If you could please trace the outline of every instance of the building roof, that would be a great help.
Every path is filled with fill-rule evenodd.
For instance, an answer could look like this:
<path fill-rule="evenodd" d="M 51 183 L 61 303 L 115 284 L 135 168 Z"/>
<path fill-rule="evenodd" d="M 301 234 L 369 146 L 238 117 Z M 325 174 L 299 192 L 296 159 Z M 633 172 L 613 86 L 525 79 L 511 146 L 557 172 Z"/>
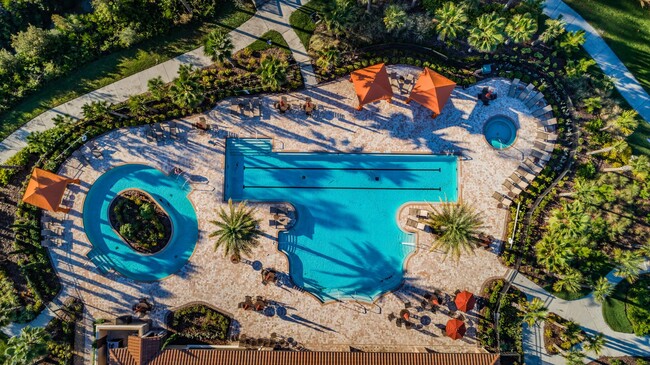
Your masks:
<path fill-rule="evenodd" d="M 388 74 L 386 70 L 385 65 L 382 63 L 351 72 L 350 81 L 354 84 L 355 91 L 359 100 L 359 108 L 371 102 L 384 99 L 391 100 L 393 93 Z"/>
<path fill-rule="evenodd" d="M 66 212 L 70 209 L 60 207 L 61 202 L 66 188 L 69 183 L 79 183 L 78 179 L 70 179 L 39 168 L 34 168 L 30 180 L 26 189 L 22 201 L 49 211 L 61 211 Z"/>
<path fill-rule="evenodd" d="M 415 101 L 431 110 L 437 115 L 439 115 L 444 107 L 455 87 L 456 83 L 437 73 L 426 67 L 416 82 L 409 96 L 409 100 Z"/>
<path fill-rule="evenodd" d="M 139 365 L 276 365 L 414 365 L 499 365 L 500 355 L 483 353 L 479 354 L 418 353 L 360 352 L 303 352 L 281 351 L 248 351 L 226 350 L 196 349 L 183 350 L 179 349 L 166 349 L 148 363 L 144 363 Z M 137 365 L 126 348 L 110 349 L 110 356 L 109 365 Z"/>

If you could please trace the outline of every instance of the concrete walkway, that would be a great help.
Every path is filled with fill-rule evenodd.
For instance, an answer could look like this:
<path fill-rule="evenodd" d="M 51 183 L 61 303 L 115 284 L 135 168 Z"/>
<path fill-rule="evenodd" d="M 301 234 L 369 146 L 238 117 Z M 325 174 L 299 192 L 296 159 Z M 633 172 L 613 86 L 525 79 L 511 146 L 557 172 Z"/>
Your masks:
<path fill-rule="evenodd" d="M 567 24 L 566 28 L 571 31 L 582 30 L 586 31 L 584 48 L 597 63 L 604 73 L 614 79 L 614 83 L 617 89 L 630 105 L 634 109 L 638 112 L 640 116 L 648 122 L 650 122 L 650 97 L 635 78 L 606 43 L 595 28 L 593 27 L 573 9 L 560 0 L 546 0 L 544 7 L 544 13 L 552 18 L 557 18 L 561 16 Z"/>
<path fill-rule="evenodd" d="M 82 118 L 82 106 L 93 101 L 107 101 L 111 103 L 119 103 L 134 95 L 146 92 L 148 80 L 160 76 L 164 82 L 171 82 L 176 76 L 181 65 L 191 65 L 197 67 L 206 67 L 213 63 L 210 58 L 205 55 L 202 47 L 120 80 L 53 108 L 41 114 L 24 125 L 5 139 L 0 144 L 0 163 L 4 162 L 26 146 L 26 138 L 31 132 L 48 130 L 54 126 L 53 118 L 58 115 L 64 115 L 76 118 Z M 234 47 L 233 53 L 244 48 L 256 40 L 267 31 L 275 30 L 282 34 L 289 46 L 294 57 L 300 66 L 306 87 L 316 86 L 317 81 L 308 55 L 297 35 L 290 26 L 289 17 L 294 11 L 302 5 L 301 0 L 269 0 L 257 3 L 257 10 L 253 17 L 236 29 L 230 32 Z"/>
<path fill-rule="evenodd" d="M 581 299 L 570 301 L 563 300 L 552 295 L 523 275 L 512 271 L 508 277 L 514 286 L 526 294 L 529 300 L 535 297 L 540 298 L 545 304 L 549 311 L 557 314 L 566 319 L 574 321 L 579 324 L 586 333 L 591 336 L 600 332 L 604 334 L 606 341 L 606 345 L 600 356 L 647 356 L 650 352 L 650 336 L 640 337 L 633 334 L 615 332 L 605 322 L 602 313 L 602 305 L 595 301 L 592 293 Z M 566 364 L 564 358 L 559 355 L 549 355 L 544 348 L 543 333 L 543 328 L 542 324 L 530 327 L 524 324 L 523 345 L 526 365 Z M 623 279 L 614 275 L 612 270 L 606 277 L 609 282 L 615 285 L 620 283 Z M 644 264 L 643 273 L 649 272 L 650 261 Z M 587 354 L 589 360 L 595 360 L 598 356 L 591 352 Z"/>

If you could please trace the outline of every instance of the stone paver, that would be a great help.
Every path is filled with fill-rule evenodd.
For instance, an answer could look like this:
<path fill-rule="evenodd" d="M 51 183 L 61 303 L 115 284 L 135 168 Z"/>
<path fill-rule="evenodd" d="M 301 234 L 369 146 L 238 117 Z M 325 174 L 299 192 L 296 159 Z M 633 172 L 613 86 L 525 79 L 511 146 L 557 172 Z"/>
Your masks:
<path fill-rule="evenodd" d="M 181 55 L 84 95 L 44 112 L 27 123 L 0 143 L 0 163 L 5 161 L 26 146 L 26 138 L 30 133 L 49 129 L 54 126 L 53 118 L 58 115 L 64 115 L 76 118 L 82 118 L 82 106 L 93 101 L 105 100 L 111 103 L 116 103 L 124 101 L 130 96 L 146 92 L 148 80 L 160 76 L 164 82 L 170 82 L 175 78 L 181 65 L 188 64 L 197 67 L 206 67 L 213 63 L 210 58 L 204 55 L 203 46 L 195 50 Z M 234 48 L 233 52 L 241 50 L 257 39 L 266 32 L 273 29 L 279 32 L 285 37 L 294 56 L 300 67 L 306 87 L 318 84 L 307 52 L 297 36 L 289 24 L 289 17 L 291 13 L 301 6 L 301 0 L 292 1 L 278 0 L 272 0 L 260 5 L 253 17 L 239 27 L 230 32 Z"/>
<path fill-rule="evenodd" d="M 650 97 L 633 75 L 625 66 L 606 43 L 595 28 L 590 25 L 587 21 L 574 10 L 561 0 L 545 0 L 544 13 L 553 19 L 562 16 L 563 20 L 567 22 L 566 28 L 571 31 L 582 30 L 586 31 L 584 48 L 597 63 L 606 75 L 613 77 L 615 86 L 628 103 L 634 108 L 645 121 L 650 122 Z"/>
<path fill-rule="evenodd" d="M 606 345 L 600 356 L 647 356 L 650 352 L 650 336 L 641 337 L 631 334 L 615 332 L 605 322 L 602 313 L 602 305 L 595 301 L 592 293 L 585 297 L 577 300 L 568 301 L 555 297 L 531 281 L 522 274 L 516 274 L 511 282 L 531 299 L 535 297 L 540 298 L 551 312 L 556 313 L 564 318 L 577 322 L 588 335 L 603 333 L 606 340 Z M 545 351 L 543 339 L 543 326 L 539 325 L 529 328 L 524 324 L 524 342 L 525 362 L 530 365 L 543 364 L 555 364 L 560 365 L 565 363 L 564 358 L 559 355 L 550 355 Z M 608 281 L 614 285 L 620 283 L 623 279 L 614 275 L 612 270 L 606 277 Z M 589 353 L 587 358 L 594 361 L 598 357 L 593 353 Z M 644 265 L 644 273 L 650 272 L 648 268 L 648 261 Z"/>
<path fill-rule="evenodd" d="M 491 195 L 516 168 L 523 157 L 529 155 L 538 122 L 520 100 L 501 97 L 487 107 L 477 104 L 475 96 L 484 84 L 465 89 L 457 88 L 441 116 L 432 120 L 429 111 L 414 103 L 404 104 L 404 96 L 396 96 L 391 104 L 380 102 L 368 105 L 360 112 L 355 111 L 356 99 L 352 86 L 345 78 L 307 91 L 287 95 L 292 103 L 309 96 L 326 109 L 314 118 L 306 119 L 302 111 L 293 111 L 282 116 L 269 107 L 278 96 L 263 97 L 263 117 L 240 119 L 227 113 L 231 100 L 223 101 L 208 115 L 215 128 L 224 129 L 220 137 L 192 132 L 190 125 L 199 115 L 179 121 L 183 138 L 181 142 L 147 143 L 144 135 L 145 127 L 117 130 L 95 140 L 104 150 L 102 159 L 95 159 L 83 148 L 92 165 L 81 168 L 79 161 L 72 157 L 61 168 L 60 174 L 78 177 L 82 180 L 81 186 L 73 186 L 74 206 L 66 222 L 66 242 L 63 246 L 49 249 L 67 295 L 80 296 L 86 305 L 89 320 L 129 314 L 131 305 L 141 297 L 148 297 L 156 305 L 150 319 L 159 326 L 168 310 L 191 301 L 205 301 L 234 316 L 238 331 L 249 336 L 267 336 L 272 332 L 292 337 L 309 348 L 317 350 L 347 350 L 352 346 L 371 351 L 423 351 L 427 348 L 445 352 L 480 352 L 474 337 L 476 320 L 470 314 L 468 336 L 460 342 L 442 336 L 439 327 L 449 318 L 442 313 L 418 312 L 418 316 L 431 318 L 432 324 L 410 331 L 396 327 L 387 318 L 388 313 L 400 311 L 407 300 L 417 306 L 424 292 L 439 289 L 451 294 L 459 288 L 478 293 L 486 279 L 504 276 L 506 270 L 492 252 L 480 250 L 457 263 L 429 250 L 430 237 L 418 235 L 417 252 L 408 259 L 405 283 L 399 290 L 385 295 L 372 304 L 346 301 L 323 304 L 284 281 L 278 286 L 261 284 L 260 273 L 246 263 L 234 265 L 219 252 L 214 252 L 207 235 L 213 228 L 209 222 L 216 218 L 215 208 L 223 204 L 223 133 L 243 137 L 273 137 L 275 149 L 289 151 L 462 153 L 459 170 L 460 198 L 476 206 L 484 214 L 487 234 L 502 238 L 505 227 L 505 210 L 499 209 Z M 92 247 L 84 233 L 81 214 L 85 194 L 94 181 L 109 168 L 124 163 L 144 163 L 169 172 L 175 165 L 200 179 L 189 196 L 196 208 L 200 233 L 195 251 L 189 261 L 178 273 L 155 283 L 136 282 L 116 274 L 100 275 L 86 256 Z M 482 125 L 488 118 L 498 114 L 508 115 L 520 125 L 518 137 L 513 147 L 504 151 L 497 151 L 489 147 L 482 134 Z M 285 274 L 288 270 L 287 258 L 277 250 L 274 231 L 263 225 L 266 234 L 251 259 Z M 244 295 L 262 295 L 287 310 L 287 315 L 269 317 L 236 309 Z M 508 80 L 494 79 L 486 82 L 501 95 L 507 95 Z M 417 69 L 406 67 L 390 67 L 390 71 L 417 73 Z M 261 219 L 269 204 L 256 204 Z M 93 336 L 86 335 L 86 347 L 90 348 Z M 397 218 L 404 221 L 404 211 Z"/>

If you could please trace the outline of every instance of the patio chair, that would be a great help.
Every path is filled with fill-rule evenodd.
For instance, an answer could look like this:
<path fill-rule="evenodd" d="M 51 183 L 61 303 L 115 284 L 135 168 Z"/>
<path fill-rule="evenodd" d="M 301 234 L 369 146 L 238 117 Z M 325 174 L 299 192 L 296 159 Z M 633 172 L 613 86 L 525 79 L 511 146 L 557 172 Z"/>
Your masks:
<path fill-rule="evenodd" d="M 492 195 L 494 199 L 495 199 L 499 202 L 497 203 L 501 203 L 507 198 L 504 195 L 496 191 L 494 191 L 493 195 Z"/>
<path fill-rule="evenodd" d="M 510 176 L 509 179 L 513 181 L 516 184 L 518 184 L 523 181 L 522 180 L 520 176 L 513 172 Z"/>
<path fill-rule="evenodd" d="M 409 208 L 409 215 L 411 215 L 420 218 L 428 218 L 430 212 L 426 210 L 417 208 Z"/>
<path fill-rule="evenodd" d="M 175 139 L 178 138 L 178 129 L 177 124 L 175 121 L 171 121 L 169 125 L 170 136 Z"/>
<path fill-rule="evenodd" d="M 536 176 L 536 175 L 522 167 L 523 166 L 519 166 L 515 172 L 515 173 L 525 180 L 530 183 L 533 181 Z"/>
<path fill-rule="evenodd" d="M 544 152 L 533 148 L 531 151 L 531 155 L 535 158 L 545 163 L 549 161 L 550 159 L 550 154 Z"/>
<path fill-rule="evenodd" d="M 553 144 L 549 144 L 537 141 L 534 141 L 533 146 L 538 149 L 545 152 L 551 152 L 554 150 L 554 146 Z"/>
<path fill-rule="evenodd" d="M 551 143 L 555 143 L 557 139 L 557 135 L 552 133 L 548 133 L 540 131 L 538 131 L 536 135 L 536 137 L 537 139 L 542 141 Z"/>
<path fill-rule="evenodd" d="M 532 116 L 537 117 L 539 117 L 549 112 L 552 112 L 553 110 L 551 105 L 548 105 L 543 108 L 539 109 L 538 109 L 532 112 Z"/>
<path fill-rule="evenodd" d="M 514 97 L 515 94 L 518 88 L 520 83 L 520 79 L 516 78 L 512 81 L 512 82 L 509 88 L 508 95 L 510 97 Z"/>
<path fill-rule="evenodd" d="M 161 127 L 159 123 L 157 123 L 153 125 L 153 131 L 156 138 L 158 140 L 164 139 L 164 132 Z"/>
<path fill-rule="evenodd" d="M 543 93 L 539 92 L 537 92 L 537 93 L 531 96 L 529 100 L 525 103 L 526 107 L 531 108 L 532 108 L 541 101 L 544 97 Z"/>
<path fill-rule="evenodd" d="M 521 100 L 525 100 L 528 96 L 534 89 L 535 86 L 531 83 L 526 86 L 525 89 L 518 94 L 517 98 Z"/>
<path fill-rule="evenodd" d="M 507 180 L 506 179 L 502 185 L 511 192 L 517 195 L 521 193 L 522 191 L 519 187 L 515 186 L 511 181 Z"/>
<path fill-rule="evenodd" d="M 415 219 L 413 219 L 409 217 L 406 222 L 406 226 L 411 228 L 416 229 L 418 228 L 419 222 Z"/>
<path fill-rule="evenodd" d="M 261 117 L 261 102 L 259 99 L 255 99 L 252 104 L 253 110 L 253 115 L 256 117 Z"/>
<path fill-rule="evenodd" d="M 240 101 L 232 100 L 229 108 L 230 112 L 231 115 L 236 116 L 240 116 L 243 114 L 242 111 L 242 105 L 238 102 Z"/>
<path fill-rule="evenodd" d="M 542 171 L 543 167 L 535 163 L 532 159 L 528 158 L 523 163 L 523 165 L 529 169 L 532 173 L 538 174 Z"/>
<path fill-rule="evenodd" d="M 103 155 L 101 150 L 98 145 L 94 142 L 91 145 L 91 151 L 92 155 L 96 158 L 103 158 Z"/>

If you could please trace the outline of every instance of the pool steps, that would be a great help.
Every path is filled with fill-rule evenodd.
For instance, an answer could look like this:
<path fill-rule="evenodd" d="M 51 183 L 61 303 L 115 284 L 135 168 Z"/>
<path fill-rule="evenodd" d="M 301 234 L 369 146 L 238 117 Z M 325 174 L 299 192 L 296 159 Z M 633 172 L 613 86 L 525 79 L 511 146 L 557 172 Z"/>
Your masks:
<path fill-rule="evenodd" d="M 227 150 L 229 154 L 234 155 L 263 155 L 268 154 L 272 152 L 272 144 L 270 139 L 240 139 L 232 138 L 227 140 Z"/>
<path fill-rule="evenodd" d="M 100 273 L 105 274 L 110 273 L 113 269 L 114 265 L 111 259 L 110 259 L 102 253 L 96 250 L 92 250 L 86 255 L 95 265 Z"/>

